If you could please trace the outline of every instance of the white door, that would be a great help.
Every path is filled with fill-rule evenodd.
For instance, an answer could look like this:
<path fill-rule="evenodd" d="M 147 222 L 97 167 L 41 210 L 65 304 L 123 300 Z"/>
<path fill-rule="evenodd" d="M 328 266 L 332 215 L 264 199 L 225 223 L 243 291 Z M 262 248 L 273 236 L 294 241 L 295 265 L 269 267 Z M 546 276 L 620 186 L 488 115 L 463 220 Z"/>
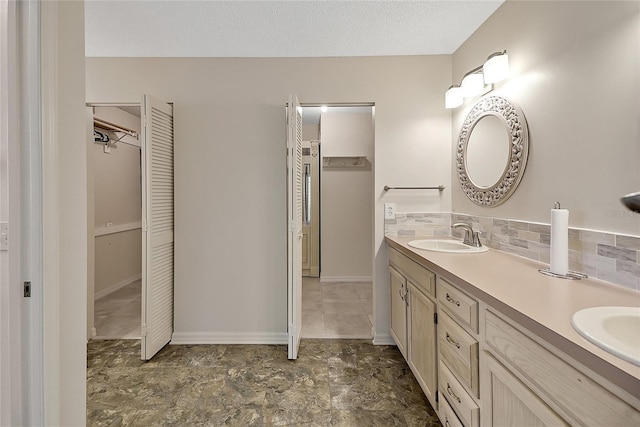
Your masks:
<path fill-rule="evenodd" d="M 287 111 L 287 216 L 288 240 L 287 249 L 288 319 L 288 359 L 297 359 L 300 340 L 302 323 L 302 191 L 303 187 L 302 176 L 302 110 L 296 95 L 290 95 Z"/>
<path fill-rule="evenodd" d="M 170 341 L 173 332 L 174 236 L 174 211 L 173 148 L 174 144 L 173 127 L 173 106 L 144 94 L 141 107 L 142 119 L 142 209 L 143 228 L 142 249 L 142 303 L 141 356 L 142 360 L 149 360 Z"/>

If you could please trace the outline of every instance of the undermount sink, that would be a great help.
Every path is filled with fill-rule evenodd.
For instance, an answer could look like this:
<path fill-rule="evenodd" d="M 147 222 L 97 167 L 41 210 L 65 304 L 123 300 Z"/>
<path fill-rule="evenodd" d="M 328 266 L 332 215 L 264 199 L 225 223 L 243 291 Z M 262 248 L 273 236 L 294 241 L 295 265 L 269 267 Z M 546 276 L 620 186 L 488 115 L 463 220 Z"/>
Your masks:
<path fill-rule="evenodd" d="M 574 313 L 571 323 L 575 330 L 589 341 L 608 352 L 636 365 L 640 366 L 640 307 L 603 306 L 587 308 Z"/>
<path fill-rule="evenodd" d="M 458 240 L 450 239 L 427 239 L 423 240 L 415 240 L 408 242 L 409 246 L 414 248 L 438 252 L 459 253 L 479 253 L 488 251 L 488 247 L 483 246 L 479 247 L 475 247 L 467 245 Z"/>

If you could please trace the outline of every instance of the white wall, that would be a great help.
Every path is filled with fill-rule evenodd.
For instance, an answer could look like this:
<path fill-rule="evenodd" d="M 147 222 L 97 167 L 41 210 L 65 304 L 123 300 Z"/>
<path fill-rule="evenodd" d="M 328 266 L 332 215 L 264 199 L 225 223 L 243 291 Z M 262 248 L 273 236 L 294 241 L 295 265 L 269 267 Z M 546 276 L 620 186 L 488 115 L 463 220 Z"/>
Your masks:
<path fill-rule="evenodd" d="M 443 94 L 451 80 L 450 56 L 425 57 L 257 59 L 172 58 L 87 58 L 87 102 L 138 102 L 142 93 L 146 92 L 175 103 L 175 329 L 177 334 L 194 333 L 207 340 L 248 337 L 254 341 L 283 340 L 286 329 L 285 131 L 283 110 L 289 94 L 296 93 L 302 103 L 375 102 L 375 131 L 376 142 L 374 195 L 376 214 L 373 256 L 375 251 L 375 304 L 378 341 L 388 340 L 388 291 L 385 247 L 383 243 L 383 201 L 394 201 L 404 210 L 450 210 L 450 202 L 447 191 L 441 197 L 437 192 L 401 194 L 384 194 L 383 185 L 420 185 L 445 183 L 450 179 L 451 135 L 450 112 L 442 108 Z"/>
<path fill-rule="evenodd" d="M 62 1 L 58 2 L 41 2 L 42 59 L 43 153 L 43 319 L 44 425 L 78 426 L 86 424 L 86 326 L 87 288 L 87 148 L 85 118 L 84 34 L 84 2 Z"/>
<path fill-rule="evenodd" d="M 463 74 L 483 62 L 490 53 L 507 49 L 512 72 L 508 80 L 497 84 L 494 94 L 506 97 L 520 105 L 528 121 L 530 136 L 530 154 L 525 174 L 517 190 L 507 202 L 495 208 L 478 207 L 469 201 L 459 187 L 455 169 L 453 177 L 453 207 L 456 212 L 547 223 L 553 203 L 557 201 L 570 210 L 570 226 L 640 235 L 640 216 L 624 209 L 619 200 L 622 195 L 640 190 L 640 67 L 640 3 L 609 1 L 566 2 L 506 1 L 453 55 L 453 81 L 459 81 Z M 457 138 L 457 132 L 474 102 L 468 102 L 453 112 L 453 144 Z"/>
<path fill-rule="evenodd" d="M 94 221 L 96 230 L 107 233 L 110 228 L 125 225 L 132 225 L 141 223 L 141 195 L 140 148 L 121 142 L 111 144 L 110 153 L 104 153 L 102 144 L 93 143 L 89 145 L 91 159 L 88 160 L 91 166 L 89 173 L 93 175 L 94 189 Z M 142 244 L 141 227 L 134 229 L 95 237 L 95 293 L 98 297 L 120 285 L 138 279 L 141 273 L 141 248 Z M 135 130 L 140 134 L 141 119 L 116 107 L 95 107 L 95 116 L 107 121 Z M 111 134 L 112 139 L 123 134 Z M 133 137 L 125 137 L 135 142 Z"/>
<path fill-rule="evenodd" d="M 321 180 L 321 280 L 326 281 L 355 280 L 366 280 L 372 277 L 373 267 L 371 252 L 373 241 L 373 205 L 374 126 L 372 113 L 334 113 L 328 112 L 321 115 L 321 152 L 323 157 L 338 156 L 366 156 L 366 163 L 364 167 L 338 168 L 322 167 Z"/>

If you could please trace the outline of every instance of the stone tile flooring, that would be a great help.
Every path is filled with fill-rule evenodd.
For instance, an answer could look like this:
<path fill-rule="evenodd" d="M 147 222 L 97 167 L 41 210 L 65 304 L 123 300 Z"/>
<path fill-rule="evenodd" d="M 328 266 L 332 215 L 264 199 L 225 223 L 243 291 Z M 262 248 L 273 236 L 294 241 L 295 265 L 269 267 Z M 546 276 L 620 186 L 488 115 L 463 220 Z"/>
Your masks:
<path fill-rule="evenodd" d="M 139 340 L 89 341 L 87 368 L 87 424 L 91 426 L 219 426 L 223 425 L 240 426 L 442 426 L 398 350 L 393 346 L 374 346 L 367 340 L 302 340 L 299 360 L 288 361 L 286 345 L 168 345 L 149 362 L 139 361 L 140 344 Z"/>
<path fill-rule="evenodd" d="M 95 301 L 94 310 L 94 324 L 97 335 L 94 339 L 119 339 L 123 338 L 132 339 L 139 339 L 141 335 L 141 279 L 134 282 L 121 288 L 114 292 Z"/>
<path fill-rule="evenodd" d="M 372 282 L 354 283 L 322 283 L 317 279 L 304 277 L 303 281 L 302 304 L 302 338 L 372 338 L 373 310 Z"/>

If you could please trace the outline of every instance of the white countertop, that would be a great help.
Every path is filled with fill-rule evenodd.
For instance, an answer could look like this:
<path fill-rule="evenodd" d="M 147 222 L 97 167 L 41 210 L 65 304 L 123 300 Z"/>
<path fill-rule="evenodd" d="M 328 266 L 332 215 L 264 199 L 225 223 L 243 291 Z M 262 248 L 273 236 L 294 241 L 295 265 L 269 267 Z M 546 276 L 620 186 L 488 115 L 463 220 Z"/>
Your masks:
<path fill-rule="evenodd" d="M 487 252 L 467 254 L 435 252 L 408 247 L 408 241 L 429 237 L 407 236 L 386 236 L 386 243 L 458 285 L 464 290 L 481 299 L 611 382 L 640 398 L 640 367 L 619 358 L 601 349 L 585 339 L 574 330 L 571 324 L 572 313 L 585 308 L 599 306 L 640 306 L 640 292 L 615 285 L 596 279 L 569 280 L 547 276 L 539 273 L 537 269 L 549 267 L 545 264 L 491 249 Z"/>

